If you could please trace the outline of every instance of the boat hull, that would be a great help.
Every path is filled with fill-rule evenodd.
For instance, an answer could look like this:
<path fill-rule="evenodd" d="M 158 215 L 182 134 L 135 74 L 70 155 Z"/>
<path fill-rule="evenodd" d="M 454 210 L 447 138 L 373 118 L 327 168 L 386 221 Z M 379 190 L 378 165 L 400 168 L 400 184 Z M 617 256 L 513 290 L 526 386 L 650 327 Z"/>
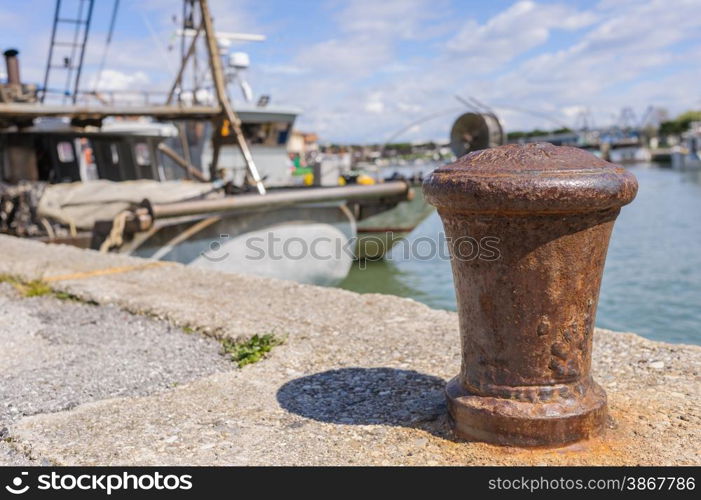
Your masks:
<path fill-rule="evenodd" d="M 609 151 L 608 155 L 611 162 L 616 163 L 625 163 L 646 162 L 651 160 L 651 153 L 647 148 L 635 146 L 630 147 L 614 148 Z"/>
<path fill-rule="evenodd" d="M 672 168 L 679 170 L 694 170 L 701 169 L 701 158 L 696 154 L 688 153 L 690 154 L 685 154 L 678 152 L 674 152 L 671 157 L 672 161 Z"/>
<path fill-rule="evenodd" d="M 405 238 L 424 220 L 433 212 L 434 208 L 425 201 L 421 185 L 412 187 L 414 195 L 412 199 L 399 203 L 396 207 L 358 222 L 357 229 L 358 234 L 355 249 L 355 255 L 357 259 L 378 260 L 383 258 L 390 249 L 400 241 Z"/>
<path fill-rule="evenodd" d="M 159 260 L 174 261 L 197 267 L 231 273 L 256 275 L 319 285 L 334 285 L 340 283 L 347 275 L 353 262 L 352 245 L 356 235 L 355 220 L 343 204 L 320 203 L 246 212 L 228 216 L 214 214 L 172 221 L 156 227 L 143 241 L 125 247 L 124 251 L 132 255 Z"/>

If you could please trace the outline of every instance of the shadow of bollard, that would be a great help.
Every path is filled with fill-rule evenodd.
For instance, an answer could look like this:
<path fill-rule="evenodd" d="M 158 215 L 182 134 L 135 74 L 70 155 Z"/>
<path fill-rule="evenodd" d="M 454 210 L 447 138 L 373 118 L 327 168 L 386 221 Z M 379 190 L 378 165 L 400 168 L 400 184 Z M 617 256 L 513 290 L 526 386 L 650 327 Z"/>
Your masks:
<path fill-rule="evenodd" d="M 422 374 L 415 371 L 389 368 L 345 368 L 323 372 L 293 380 L 283 385 L 277 392 L 277 400 L 282 407 L 292 413 L 322 422 L 352 425 L 386 425 L 412 427 L 422 427 L 447 415 L 444 394 L 445 380 L 438 377 Z M 436 429 L 425 429 L 432 433 Z"/>

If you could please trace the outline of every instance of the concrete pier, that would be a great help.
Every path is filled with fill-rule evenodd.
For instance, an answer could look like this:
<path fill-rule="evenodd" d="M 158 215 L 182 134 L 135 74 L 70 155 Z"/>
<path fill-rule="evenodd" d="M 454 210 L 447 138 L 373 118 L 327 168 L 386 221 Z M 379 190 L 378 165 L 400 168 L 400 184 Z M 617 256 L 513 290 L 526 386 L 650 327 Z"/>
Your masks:
<path fill-rule="evenodd" d="M 41 279 L 60 294 L 25 298 L 8 283 L 0 285 L 0 402 L 0 464 L 127 465 L 181 465 L 488 464 L 616 464 L 643 465 L 700 464 L 701 436 L 701 347 L 656 343 L 632 334 L 596 330 L 592 374 L 608 393 L 610 413 L 603 436 L 559 449 L 520 449 L 456 440 L 451 433 L 443 396 L 445 381 L 460 369 L 457 314 L 432 309 L 408 299 L 372 294 L 368 295 L 254 277 L 230 275 L 124 257 L 0 236 L 0 273 L 27 281 Z M 219 338 L 244 339 L 272 332 L 285 341 L 261 361 L 241 368 L 219 354 Z"/>

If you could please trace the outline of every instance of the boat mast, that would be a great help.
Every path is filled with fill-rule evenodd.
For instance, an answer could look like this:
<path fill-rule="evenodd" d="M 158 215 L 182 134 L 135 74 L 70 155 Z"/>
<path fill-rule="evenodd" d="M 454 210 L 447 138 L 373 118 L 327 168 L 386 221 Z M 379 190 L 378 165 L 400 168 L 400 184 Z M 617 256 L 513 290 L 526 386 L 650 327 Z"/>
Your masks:
<path fill-rule="evenodd" d="M 62 16 L 61 0 L 56 0 L 53 24 L 48 58 L 44 78 L 44 82 L 40 102 L 44 102 L 48 90 L 49 78 L 52 69 L 66 71 L 65 87 L 63 93 L 63 99 L 70 97 L 72 104 L 76 104 L 78 96 L 79 86 L 94 4 L 94 0 L 79 0 L 77 16 L 68 18 Z M 61 24 L 74 25 L 72 41 L 56 40 L 57 28 Z M 68 51 L 63 53 L 63 59 L 62 64 L 54 64 L 55 47 L 66 47 Z M 71 91 L 71 80 L 73 81 L 73 87 Z M 74 70 L 76 75 L 73 79 Z"/>
<path fill-rule="evenodd" d="M 202 20 L 201 20 L 207 45 L 210 67 L 218 101 L 223 113 L 222 118 L 228 121 L 234 133 L 250 174 L 260 194 L 266 194 L 266 189 L 259 174 L 241 127 L 241 121 L 235 112 L 228 96 L 218 46 L 208 5 L 207 0 L 199 0 Z M 216 170 L 221 139 L 221 123 L 216 128 L 213 138 L 215 151 L 211 167 L 211 177 L 213 178 Z"/>

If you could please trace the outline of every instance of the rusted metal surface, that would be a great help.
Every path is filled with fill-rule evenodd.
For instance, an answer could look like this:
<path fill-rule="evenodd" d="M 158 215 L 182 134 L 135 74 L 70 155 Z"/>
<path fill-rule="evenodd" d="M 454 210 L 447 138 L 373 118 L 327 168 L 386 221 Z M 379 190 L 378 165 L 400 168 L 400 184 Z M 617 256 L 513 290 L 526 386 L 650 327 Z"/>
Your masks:
<path fill-rule="evenodd" d="M 505 445 L 534 446 L 559 445 L 596 435 L 603 427 L 606 416 L 606 394 L 590 375 L 593 330 L 602 274 L 611 231 L 621 206 L 632 201 L 637 191 L 637 181 L 631 173 L 579 149 L 542 144 L 509 145 L 468 154 L 455 163 L 435 170 L 425 181 L 423 188 L 428 201 L 437 207 L 451 245 L 453 274 L 456 290 L 462 342 L 462 366 L 459 375 L 449 382 L 446 391 L 455 430 L 460 437 Z M 462 248 L 466 236 L 477 242 L 490 237 L 492 251 L 478 256 Z"/>

